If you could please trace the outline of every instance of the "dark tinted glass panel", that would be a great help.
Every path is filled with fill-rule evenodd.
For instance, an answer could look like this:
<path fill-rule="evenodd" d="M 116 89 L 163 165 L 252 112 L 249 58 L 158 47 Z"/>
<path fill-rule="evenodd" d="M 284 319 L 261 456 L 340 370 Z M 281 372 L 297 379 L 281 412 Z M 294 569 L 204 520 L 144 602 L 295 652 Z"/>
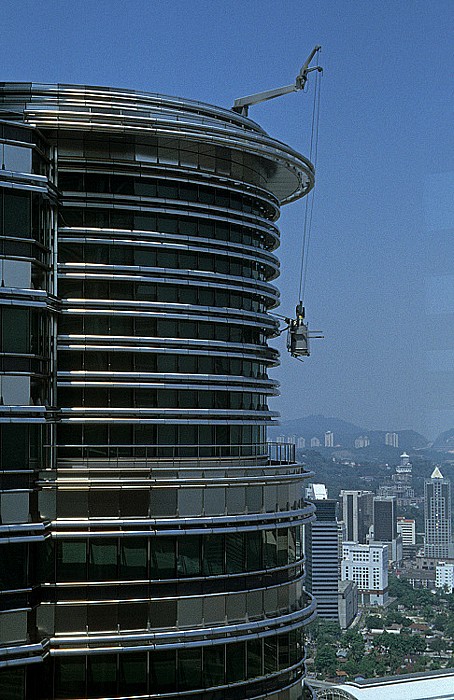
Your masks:
<path fill-rule="evenodd" d="M 204 679 L 206 687 L 221 685 L 225 682 L 225 647 L 222 645 L 212 645 L 214 646 L 204 647 L 203 652 L 203 657 Z"/>
<path fill-rule="evenodd" d="M 176 561 L 175 546 L 175 541 L 170 538 L 165 538 L 157 537 L 150 540 L 151 552 L 151 569 L 150 574 L 151 578 L 161 579 L 164 578 L 171 578 L 175 576 Z"/>
<path fill-rule="evenodd" d="M 150 693 L 171 692 L 176 690 L 176 652 L 172 651 L 157 651 L 150 654 Z"/>
<path fill-rule="evenodd" d="M 243 533 L 231 533 L 226 536 L 226 569 L 227 573 L 239 573 L 245 570 L 244 553 L 244 537 Z"/>
<path fill-rule="evenodd" d="M 202 681 L 202 648 L 196 649 L 183 649 L 178 651 L 178 687 L 180 692 L 183 691 L 195 689 L 201 687 Z"/>
<path fill-rule="evenodd" d="M 147 656 L 145 652 L 143 653 L 131 653 L 119 655 L 119 691 L 120 695 L 126 695 L 145 694 L 147 691 Z"/>
<path fill-rule="evenodd" d="M 57 540 L 57 581 L 77 581 L 86 580 L 86 542 L 82 540 Z"/>
<path fill-rule="evenodd" d="M 7 236 L 30 237 L 31 233 L 31 217 L 30 196 L 28 193 L 4 191 L 4 229 L 3 234 Z"/>
<path fill-rule="evenodd" d="M 224 548 L 225 550 L 224 537 L 221 535 L 208 535 L 203 538 L 203 549 L 204 553 L 203 560 L 203 572 L 207 575 L 219 575 L 224 573 L 225 566 L 224 563 Z"/>
<path fill-rule="evenodd" d="M 85 695 L 85 676 L 86 672 L 85 668 L 86 660 L 85 656 L 71 658 L 59 657 L 55 658 L 55 684 L 56 696 L 59 698 L 65 698 L 81 697 Z"/>
<path fill-rule="evenodd" d="M 0 425 L 1 439 L 1 463 L 3 469 L 27 469 L 29 465 L 28 447 L 29 439 L 29 425 L 16 423 Z"/>
<path fill-rule="evenodd" d="M 238 642 L 240 643 L 228 644 L 226 646 L 226 682 L 228 683 L 242 681 L 245 677 L 245 642 Z"/>
<path fill-rule="evenodd" d="M 250 533 L 245 533 L 247 554 L 247 570 L 257 570 L 262 568 L 261 536 L 261 532 L 248 532 Z"/>
<path fill-rule="evenodd" d="M 96 655 L 88 657 L 88 688 L 89 695 L 96 696 L 116 695 L 116 678 L 117 674 L 116 667 L 116 655 L 109 655 Z"/>
<path fill-rule="evenodd" d="M 280 670 L 285 668 L 289 666 L 289 634 L 278 635 L 278 664 Z"/>
<path fill-rule="evenodd" d="M 201 572 L 201 559 L 200 536 L 187 536 L 178 539 L 178 551 L 177 568 L 179 576 L 198 576 Z"/>
<path fill-rule="evenodd" d="M 120 578 L 128 580 L 147 579 L 147 538 L 124 538 L 120 543 Z"/>
<path fill-rule="evenodd" d="M 30 352 L 29 310 L 13 307 L 2 307 L 2 352 L 25 353 Z"/>
<path fill-rule="evenodd" d="M 262 648 L 263 642 L 259 639 L 253 639 L 247 641 L 247 677 L 252 678 L 260 676 L 263 672 L 262 653 Z"/>
<path fill-rule="evenodd" d="M 91 541 L 89 545 L 90 550 L 89 569 L 89 575 L 91 580 L 104 580 L 115 579 L 117 575 L 117 546 L 115 540 L 104 539 L 97 542 Z"/>
<path fill-rule="evenodd" d="M 264 639 L 264 668 L 265 674 L 275 672 L 277 669 L 277 637 L 269 637 Z"/>
<path fill-rule="evenodd" d="M 2 564 L 0 567 L 0 589 L 4 590 L 19 589 L 27 586 L 27 544 L 19 543 L 21 544 L 2 544 L 0 550 L 0 555 Z"/>
<path fill-rule="evenodd" d="M 265 536 L 265 568 L 273 568 L 277 566 L 277 546 L 276 531 L 266 531 Z"/>

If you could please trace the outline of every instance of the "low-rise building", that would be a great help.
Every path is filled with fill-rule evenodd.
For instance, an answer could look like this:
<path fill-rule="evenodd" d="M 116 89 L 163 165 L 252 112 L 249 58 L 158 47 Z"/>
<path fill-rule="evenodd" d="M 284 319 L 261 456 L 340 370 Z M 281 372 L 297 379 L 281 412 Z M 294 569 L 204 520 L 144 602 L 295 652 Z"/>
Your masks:
<path fill-rule="evenodd" d="M 362 604 L 383 605 L 388 601 L 388 546 L 384 544 L 359 544 L 355 542 L 343 542 L 343 558 L 341 566 L 341 580 L 355 582 L 358 587 L 359 600 Z"/>
<path fill-rule="evenodd" d="M 454 583 L 454 563 L 439 562 L 436 567 L 435 584 L 436 588 L 442 589 L 449 593 L 453 593 Z"/>

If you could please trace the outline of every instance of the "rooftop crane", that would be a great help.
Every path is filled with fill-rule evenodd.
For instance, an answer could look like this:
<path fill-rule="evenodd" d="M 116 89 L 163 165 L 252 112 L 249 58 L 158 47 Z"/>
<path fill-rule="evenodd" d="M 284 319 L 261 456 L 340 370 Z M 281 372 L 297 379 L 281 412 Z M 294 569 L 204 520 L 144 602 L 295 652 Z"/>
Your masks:
<path fill-rule="evenodd" d="M 307 265 L 307 252 L 312 216 L 313 198 L 312 200 L 311 211 L 308 217 L 309 208 L 306 199 L 306 210 L 304 224 L 304 232 L 302 250 L 300 289 L 300 300 L 296 307 L 295 319 L 283 317 L 287 325 L 280 333 L 288 330 L 287 341 L 287 348 L 291 356 L 302 361 L 302 358 L 310 356 L 309 338 L 323 338 L 319 331 L 309 331 L 305 318 L 305 308 L 301 299 L 304 294 L 303 280 Z M 241 98 L 235 100 L 232 110 L 246 117 L 250 106 L 287 94 L 304 89 L 310 72 L 322 73 L 323 69 L 319 66 L 309 66 L 321 47 L 317 45 L 311 52 L 297 76 L 294 84 L 258 93 Z M 311 140 L 311 155 L 312 153 L 312 143 L 314 139 L 314 125 L 317 131 L 318 124 L 319 105 L 316 100 L 317 89 L 314 98 Z M 315 141 L 317 144 L 317 134 L 315 134 Z M 315 154 L 317 149 L 316 145 Z"/>
<path fill-rule="evenodd" d="M 315 56 L 320 50 L 322 46 L 315 46 L 305 62 L 296 78 L 295 83 L 290 85 L 258 93 L 244 97 L 235 100 L 232 110 L 244 116 L 248 116 L 248 107 L 277 97 L 304 89 L 307 79 L 309 73 L 315 71 L 322 72 L 323 69 L 319 66 L 310 67 L 310 64 Z"/>

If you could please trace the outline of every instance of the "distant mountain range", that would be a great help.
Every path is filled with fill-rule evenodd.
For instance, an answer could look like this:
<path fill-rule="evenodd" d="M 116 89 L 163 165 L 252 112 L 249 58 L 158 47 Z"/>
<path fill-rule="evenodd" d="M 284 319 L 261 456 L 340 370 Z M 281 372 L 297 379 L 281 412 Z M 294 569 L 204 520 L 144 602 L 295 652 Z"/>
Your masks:
<path fill-rule="evenodd" d="M 454 428 L 444 432 L 439 435 L 434 442 L 432 447 L 435 449 L 439 449 L 450 450 L 454 451 Z"/>
<path fill-rule="evenodd" d="M 409 430 L 401 430 L 380 431 L 367 429 L 337 418 L 320 415 L 313 415 L 305 417 L 282 422 L 280 426 L 271 428 L 269 434 L 271 440 L 275 440 L 279 435 L 305 437 L 306 443 L 316 436 L 324 446 L 324 433 L 332 430 L 334 437 L 334 445 L 340 445 L 346 448 L 353 448 L 355 439 L 361 436 L 369 437 L 371 447 L 380 447 L 385 445 L 385 438 L 386 432 L 395 432 L 399 435 L 399 450 L 420 449 L 427 447 L 429 443 L 425 437 L 415 431 Z M 446 435 L 444 446 L 449 439 L 454 450 L 454 429 L 441 435 L 437 441 Z"/>

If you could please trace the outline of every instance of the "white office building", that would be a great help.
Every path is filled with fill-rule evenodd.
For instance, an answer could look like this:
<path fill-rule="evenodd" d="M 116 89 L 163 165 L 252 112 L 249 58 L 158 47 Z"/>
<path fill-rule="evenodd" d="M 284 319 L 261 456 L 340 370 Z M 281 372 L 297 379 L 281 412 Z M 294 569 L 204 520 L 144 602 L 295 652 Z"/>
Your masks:
<path fill-rule="evenodd" d="M 388 596 L 388 546 L 384 544 L 358 544 L 354 542 L 344 542 L 342 552 L 341 577 L 342 581 L 352 581 L 357 584 L 359 597 L 362 604 L 383 605 L 387 602 Z"/>
<path fill-rule="evenodd" d="M 449 593 L 452 593 L 454 588 L 454 563 L 439 562 L 436 567 L 436 575 L 435 584 L 436 588 L 443 589 Z"/>
<path fill-rule="evenodd" d="M 397 532 L 402 536 L 402 542 L 403 546 L 411 546 L 416 544 L 416 520 L 398 516 L 397 521 Z"/>

